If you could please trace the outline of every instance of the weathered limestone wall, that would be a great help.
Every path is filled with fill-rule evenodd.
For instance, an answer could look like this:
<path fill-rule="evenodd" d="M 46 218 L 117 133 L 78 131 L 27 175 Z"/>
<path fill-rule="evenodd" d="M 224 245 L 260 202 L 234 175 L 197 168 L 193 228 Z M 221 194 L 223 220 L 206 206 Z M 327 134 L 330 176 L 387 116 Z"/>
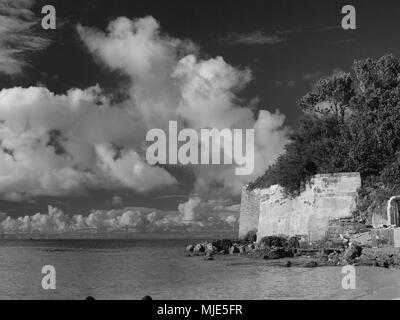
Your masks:
<path fill-rule="evenodd" d="M 355 207 L 357 190 L 361 185 L 361 180 L 358 173 L 341 173 L 337 174 L 330 174 L 316 175 L 304 191 L 297 198 L 289 198 L 285 196 L 281 187 L 277 185 L 264 189 L 258 189 L 248 192 L 243 187 L 240 215 L 239 237 L 245 235 L 248 231 L 257 229 L 257 238 L 260 239 L 265 236 L 282 234 L 287 235 L 307 235 L 311 241 L 321 239 L 325 237 L 329 220 L 350 216 Z"/>
<path fill-rule="evenodd" d="M 394 247 L 400 248 L 400 228 L 395 228 L 394 231 Z"/>
<path fill-rule="evenodd" d="M 241 200 L 240 212 L 239 225 L 239 236 L 240 238 L 246 235 L 250 231 L 256 231 L 257 233 L 259 222 L 260 206 L 260 202 L 263 197 L 268 191 L 268 189 L 255 189 L 251 191 L 246 190 L 247 186 L 242 187 Z"/>

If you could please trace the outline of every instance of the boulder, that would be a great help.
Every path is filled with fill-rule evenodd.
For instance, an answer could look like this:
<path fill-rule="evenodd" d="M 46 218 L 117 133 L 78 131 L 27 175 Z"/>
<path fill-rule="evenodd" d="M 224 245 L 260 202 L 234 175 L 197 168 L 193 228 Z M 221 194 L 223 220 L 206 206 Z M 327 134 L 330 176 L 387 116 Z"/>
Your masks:
<path fill-rule="evenodd" d="M 193 250 L 194 253 L 204 253 L 205 251 L 205 246 L 202 244 L 196 244 Z"/>
<path fill-rule="evenodd" d="M 313 261 L 308 261 L 303 264 L 302 266 L 306 268 L 311 268 L 318 267 L 318 263 L 316 261 L 312 260 Z"/>
<path fill-rule="evenodd" d="M 186 251 L 189 252 L 193 252 L 195 246 L 193 245 L 189 245 L 186 247 Z"/>
<path fill-rule="evenodd" d="M 287 256 L 287 252 L 282 248 L 274 248 L 270 250 L 262 257 L 265 259 L 277 259 L 284 258 Z"/>
<path fill-rule="evenodd" d="M 207 243 L 206 247 L 205 248 L 205 252 L 209 254 L 213 254 L 217 252 L 216 246 L 215 248 L 212 243 Z"/>
<path fill-rule="evenodd" d="M 341 256 L 336 250 L 328 255 L 328 259 L 327 263 L 330 265 L 335 266 L 340 265 L 341 257 Z"/>
<path fill-rule="evenodd" d="M 288 248 L 291 249 L 296 249 L 300 247 L 300 245 L 298 237 L 291 237 L 288 242 Z"/>
<path fill-rule="evenodd" d="M 263 237 L 260 242 L 263 247 L 279 247 L 284 248 L 288 246 L 288 242 L 286 238 L 281 236 L 265 236 L 267 237 Z"/>
<path fill-rule="evenodd" d="M 231 240 L 227 239 L 223 239 L 221 240 L 216 240 L 212 242 L 213 247 L 215 247 L 217 252 L 222 252 L 226 254 L 228 254 L 230 249 L 230 246 L 231 248 L 233 244 Z"/>
<path fill-rule="evenodd" d="M 345 252 L 343 258 L 344 261 L 348 263 L 353 263 L 355 259 L 361 256 L 362 251 L 362 247 L 355 243 L 351 243 L 350 245 Z"/>
<path fill-rule="evenodd" d="M 215 260 L 212 254 L 208 253 L 204 256 L 203 260 L 204 259 L 206 261 L 210 261 Z"/>

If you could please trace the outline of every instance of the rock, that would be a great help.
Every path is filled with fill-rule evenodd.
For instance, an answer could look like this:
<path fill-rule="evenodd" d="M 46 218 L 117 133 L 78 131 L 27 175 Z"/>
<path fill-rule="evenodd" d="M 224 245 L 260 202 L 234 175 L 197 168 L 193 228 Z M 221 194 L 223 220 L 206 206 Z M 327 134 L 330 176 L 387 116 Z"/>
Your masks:
<path fill-rule="evenodd" d="M 287 267 L 291 267 L 292 264 L 291 261 L 287 261 L 285 265 Z"/>
<path fill-rule="evenodd" d="M 231 248 L 233 244 L 231 240 L 227 239 L 224 239 L 220 240 L 216 240 L 212 242 L 212 244 L 216 249 L 217 252 L 219 252 L 223 251 L 224 254 L 228 254 L 230 249 L 230 246 Z"/>
<path fill-rule="evenodd" d="M 263 259 L 278 259 L 286 257 L 287 255 L 286 251 L 282 248 L 274 248 L 269 251 L 268 252 L 268 253 L 264 255 Z"/>
<path fill-rule="evenodd" d="M 203 259 L 206 261 L 210 261 L 215 260 L 212 254 L 207 253 L 204 257 Z"/>
<path fill-rule="evenodd" d="M 215 254 L 217 251 L 216 247 L 214 247 L 212 243 L 207 243 L 206 247 L 205 248 L 205 252 L 209 254 Z"/>
<path fill-rule="evenodd" d="M 311 268 L 318 267 L 318 263 L 316 261 L 312 260 L 312 261 L 305 262 L 302 266 L 306 268 Z"/>
<path fill-rule="evenodd" d="M 186 247 L 186 251 L 189 252 L 193 252 L 195 246 L 193 245 L 189 245 Z"/>
<path fill-rule="evenodd" d="M 205 246 L 202 244 L 196 244 L 193 250 L 194 253 L 204 253 L 205 251 Z"/>
<path fill-rule="evenodd" d="M 349 247 L 345 252 L 343 258 L 343 260 L 347 262 L 348 263 L 353 263 L 355 259 L 361 255 L 362 251 L 362 247 L 355 243 L 352 243 Z"/>
<path fill-rule="evenodd" d="M 382 265 L 384 268 L 389 268 L 389 262 L 386 260 L 385 260 Z"/>
<path fill-rule="evenodd" d="M 336 251 L 331 253 L 328 256 L 328 261 L 327 261 L 329 265 L 331 265 L 336 266 L 340 264 L 341 258 L 340 254 Z"/>
<path fill-rule="evenodd" d="M 300 245 L 298 237 L 291 237 L 288 242 L 288 248 L 291 249 L 296 249 L 300 247 Z"/>
<path fill-rule="evenodd" d="M 230 246 L 229 253 L 230 254 L 235 254 L 240 253 L 240 250 L 238 246 L 234 245 L 231 247 Z"/>
<path fill-rule="evenodd" d="M 284 248 L 288 246 L 288 242 L 286 238 L 285 237 L 277 236 L 265 236 L 267 237 L 263 237 L 260 242 L 262 246 L 267 247 L 265 248 L 272 247 L 279 247 Z"/>
<path fill-rule="evenodd" d="M 359 257 L 355 258 L 354 262 L 355 261 L 358 265 L 370 266 L 373 266 L 377 264 L 376 262 L 376 258 L 363 252 Z"/>
<path fill-rule="evenodd" d="M 356 241 L 360 246 L 371 246 L 372 244 L 372 235 L 370 231 L 367 232 L 354 234 L 351 238 L 351 241 L 354 242 Z"/>

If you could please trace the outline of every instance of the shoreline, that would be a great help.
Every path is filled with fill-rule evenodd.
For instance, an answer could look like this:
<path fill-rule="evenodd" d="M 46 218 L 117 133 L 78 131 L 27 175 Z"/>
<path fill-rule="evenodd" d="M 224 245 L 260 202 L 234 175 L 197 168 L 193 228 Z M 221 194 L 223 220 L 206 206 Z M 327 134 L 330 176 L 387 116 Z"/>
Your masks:
<path fill-rule="evenodd" d="M 334 248 L 327 248 L 323 246 L 308 248 L 294 248 L 271 246 L 250 242 L 246 243 L 242 241 L 225 239 L 189 245 L 186 249 L 186 257 L 195 257 L 206 261 L 203 263 L 211 263 L 215 260 L 223 261 L 232 257 L 242 257 L 247 259 L 249 264 L 260 264 L 264 266 L 275 268 L 281 268 L 285 275 L 293 267 L 296 272 L 319 273 L 316 269 L 333 268 L 338 269 L 338 273 L 342 274 L 342 267 L 348 265 L 356 266 L 357 283 L 361 282 L 361 287 L 368 285 L 368 290 L 350 299 L 359 300 L 400 300 L 400 248 L 384 247 L 375 248 L 365 245 L 361 246 L 355 243 Z M 217 248 L 218 244 L 224 244 L 225 248 Z M 337 281 L 342 281 L 344 274 Z M 223 249 L 218 251 L 215 249 Z"/>
<path fill-rule="evenodd" d="M 310 268 L 328 266 L 343 266 L 347 265 L 360 266 L 372 266 L 385 268 L 389 269 L 400 270 L 400 248 L 388 247 L 373 247 L 369 245 L 354 242 L 343 242 L 339 244 L 333 245 L 329 242 L 302 244 L 297 237 L 272 236 L 262 238 L 258 243 L 254 238 L 238 240 L 223 239 L 192 244 L 186 247 L 186 254 L 188 257 L 193 256 L 201 256 L 205 260 L 213 260 L 221 255 L 242 255 L 250 258 L 261 259 L 265 260 L 270 266 L 295 267 L 303 267 Z"/>

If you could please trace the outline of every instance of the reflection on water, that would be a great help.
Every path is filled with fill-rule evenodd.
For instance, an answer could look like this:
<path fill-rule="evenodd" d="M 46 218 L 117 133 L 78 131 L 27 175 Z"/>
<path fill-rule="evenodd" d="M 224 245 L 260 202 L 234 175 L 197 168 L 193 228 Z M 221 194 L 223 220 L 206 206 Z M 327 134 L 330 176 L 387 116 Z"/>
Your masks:
<path fill-rule="evenodd" d="M 367 298 L 391 298 L 400 296 L 400 272 L 381 268 L 357 267 L 357 290 L 342 290 L 341 282 L 344 276 L 340 267 L 304 268 L 288 268 L 267 266 L 264 261 L 235 256 L 218 257 L 215 261 L 205 261 L 197 257 L 191 258 L 185 257 L 183 250 L 187 241 L 179 240 L 93 240 L 77 241 L 52 240 L 42 241 L 0 241 L 0 299 L 82 299 L 90 294 L 98 299 L 140 299 L 145 295 L 149 295 L 156 299 L 344 299 Z M 57 272 L 57 289 L 53 291 L 46 291 L 41 288 L 42 265 L 54 265 Z"/>

